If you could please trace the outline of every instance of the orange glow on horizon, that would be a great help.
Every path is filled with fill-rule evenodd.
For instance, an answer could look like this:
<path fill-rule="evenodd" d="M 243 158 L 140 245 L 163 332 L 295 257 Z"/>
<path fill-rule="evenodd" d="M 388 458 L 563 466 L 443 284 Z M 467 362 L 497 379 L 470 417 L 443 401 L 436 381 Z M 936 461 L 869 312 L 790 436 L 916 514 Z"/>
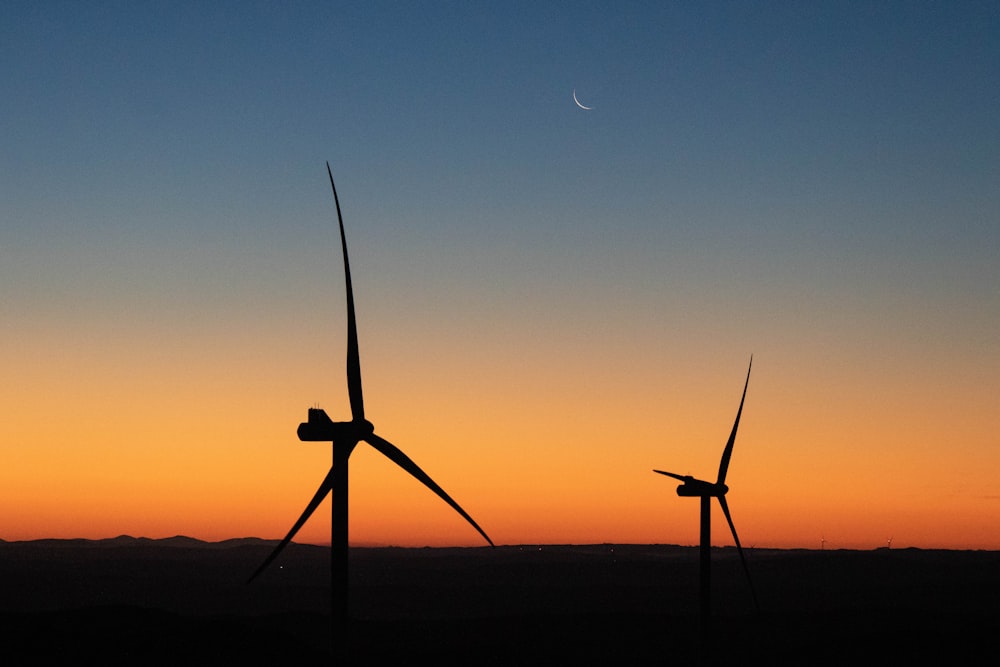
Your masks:
<path fill-rule="evenodd" d="M 197 340 L 101 326 L 60 339 L 44 328 L 3 355 L 8 376 L 21 379 L 0 388 L 0 401 L 9 408 L 0 428 L 6 459 L 0 477 L 4 517 L 0 539 L 186 535 L 211 541 L 246 536 L 280 539 L 298 517 L 330 466 L 330 445 L 298 442 L 294 431 L 311 404 L 320 403 L 335 420 L 348 414 L 340 337 L 341 323 L 333 311 L 321 325 L 287 327 L 270 322 L 234 323 Z M 654 467 L 713 480 L 737 407 L 750 352 L 715 358 L 701 352 L 664 350 L 657 331 L 599 330 L 594 339 L 534 340 L 512 345 L 503 329 L 485 330 L 471 343 L 462 330 L 415 342 L 395 334 L 395 316 L 360 329 L 366 409 L 378 433 L 402 449 L 470 513 L 497 544 L 554 543 L 698 543 L 697 502 L 675 496 L 676 482 L 653 473 Z M 758 347 L 729 475 L 729 503 L 743 544 L 767 547 L 880 547 L 892 536 L 894 546 L 1000 549 L 998 467 L 988 378 L 974 360 L 934 361 L 917 370 L 884 354 L 887 347 L 849 348 L 826 359 L 803 346 Z M 439 499 L 362 442 L 351 458 L 351 541 L 356 544 L 479 546 L 483 539 Z M 329 503 L 320 508 L 295 539 L 315 543 L 329 542 Z M 714 510 L 713 544 L 732 544 L 722 513 Z"/>

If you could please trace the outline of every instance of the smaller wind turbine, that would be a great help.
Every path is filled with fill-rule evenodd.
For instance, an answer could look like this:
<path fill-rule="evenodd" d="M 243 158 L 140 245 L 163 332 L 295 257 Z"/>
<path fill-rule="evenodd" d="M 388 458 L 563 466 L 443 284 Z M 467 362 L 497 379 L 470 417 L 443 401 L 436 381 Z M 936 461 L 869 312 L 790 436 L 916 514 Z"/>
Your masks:
<path fill-rule="evenodd" d="M 714 483 L 697 479 L 689 475 L 684 475 L 658 470 L 654 472 L 671 477 L 683 482 L 676 491 L 679 496 L 701 498 L 700 526 L 700 586 L 703 633 L 707 634 L 710 615 L 710 553 L 711 545 L 710 516 L 711 498 L 717 498 L 730 528 L 745 572 L 748 580 L 755 607 L 759 607 L 746 561 L 725 496 L 729 489 L 725 482 L 744 402 L 752 364 L 752 355 L 742 397 L 732 430 L 722 455 L 717 479 Z"/>

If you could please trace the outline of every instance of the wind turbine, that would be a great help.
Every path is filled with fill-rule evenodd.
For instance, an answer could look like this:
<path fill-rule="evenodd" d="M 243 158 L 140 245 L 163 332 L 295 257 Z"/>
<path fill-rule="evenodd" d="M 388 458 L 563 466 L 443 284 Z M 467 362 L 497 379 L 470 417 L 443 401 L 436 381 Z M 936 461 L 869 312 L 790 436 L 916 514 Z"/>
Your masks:
<path fill-rule="evenodd" d="M 744 402 L 752 364 L 752 355 L 743 392 L 732 431 L 722 455 L 717 479 L 714 483 L 697 479 L 689 475 L 684 475 L 658 470 L 653 472 L 671 477 L 683 482 L 676 491 L 679 496 L 701 498 L 700 525 L 700 586 L 703 639 L 707 638 L 710 615 L 710 550 L 711 546 L 710 517 L 711 498 L 717 498 L 730 528 L 749 583 L 755 607 L 759 607 L 746 561 L 725 496 L 729 489 L 725 482 Z"/>
<path fill-rule="evenodd" d="M 375 433 L 373 424 L 365 418 L 362 389 L 357 331 L 353 295 L 346 240 L 340 206 L 330 167 L 327 161 L 327 169 L 337 211 L 345 274 L 347 313 L 347 381 L 351 415 L 351 421 L 335 422 L 321 408 L 309 408 L 307 422 L 299 424 L 297 435 L 301 441 L 328 441 L 332 443 L 332 466 L 304 511 L 286 535 L 248 580 L 253 581 L 281 552 L 328 494 L 332 493 L 332 516 L 331 533 L 332 613 L 335 635 L 346 627 L 348 610 L 348 459 L 358 442 L 364 441 L 409 473 L 445 501 L 464 518 L 493 546 L 493 542 L 474 520 L 437 484 L 401 450 Z"/>

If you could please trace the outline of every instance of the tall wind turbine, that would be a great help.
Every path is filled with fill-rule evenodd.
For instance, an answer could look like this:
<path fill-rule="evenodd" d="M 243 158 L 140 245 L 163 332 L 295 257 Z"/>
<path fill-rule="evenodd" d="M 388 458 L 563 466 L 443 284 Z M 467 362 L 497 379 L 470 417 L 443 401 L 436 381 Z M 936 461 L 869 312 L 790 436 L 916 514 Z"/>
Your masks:
<path fill-rule="evenodd" d="M 714 483 L 697 479 L 689 475 L 684 475 L 658 470 L 653 471 L 684 482 L 675 490 L 679 496 L 701 498 L 700 525 L 700 586 L 703 632 L 707 633 L 710 616 L 710 550 L 711 546 L 710 519 L 711 498 L 717 498 L 730 528 L 749 583 L 755 607 L 759 608 L 746 561 L 725 496 L 729 489 L 725 482 L 744 402 L 752 364 L 752 355 L 740 404 L 732 430 L 722 455 L 717 479 Z"/>
<path fill-rule="evenodd" d="M 348 458 L 359 442 L 364 441 L 409 473 L 441 498 L 453 508 L 481 534 L 492 547 L 493 542 L 482 529 L 455 501 L 401 450 L 375 433 L 373 424 L 365 418 L 362 389 L 355 311 L 346 240 L 340 206 L 330 167 L 326 164 L 337 212 L 345 272 L 347 312 L 347 381 L 351 415 L 351 421 L 333 422 L 323 409 L 309 408 L 307 422 L 300 424 L 296 433 L 301 441 L 328 441 L 332 443 L 332 466 L 310 502 L 287 534 L 249 579 L 253 580 L 277 557 L 328 494 L 332 493 L 331 558 L 332 584 L 332 613 L 335 633 L 344 629 L 348 613 Z"/>

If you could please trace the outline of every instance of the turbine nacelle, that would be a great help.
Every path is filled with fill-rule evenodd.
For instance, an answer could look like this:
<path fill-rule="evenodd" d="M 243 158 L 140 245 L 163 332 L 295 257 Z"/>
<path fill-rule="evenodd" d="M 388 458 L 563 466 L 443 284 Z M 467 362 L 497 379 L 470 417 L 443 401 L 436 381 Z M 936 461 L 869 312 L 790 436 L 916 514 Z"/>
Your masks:
<path fill-rule="evenodd" d="M 728 486 L 722 483 L 713 483 L 697 479 L 689 475 L 681 475 L 660 470 L 654 470 L 654 472 L 671 477 L 684 483 L 677 487 L 677 495 L 687 497 L 723 497 L 728 491 Z"/>
<path fill-rule="evenodd" d="M 322 408 L 309 408 L 307 422 L 301 423 L 296 431 L 300 441 L 320 441 L 354 445 L 372 435 L 374 431 L 374 427 L 372 423 L 365 419 L 347 422 L 333 422 Z"/>
<path fill-rule="evenodd" d="M 728 491 L 728 486 L 724 484 L 718 484 L 696 479 L 687 475 L 684 480 L 684 484 L 677 487 L 676 491 L 678 496 L 687 497 L 723 497 Z"/>

